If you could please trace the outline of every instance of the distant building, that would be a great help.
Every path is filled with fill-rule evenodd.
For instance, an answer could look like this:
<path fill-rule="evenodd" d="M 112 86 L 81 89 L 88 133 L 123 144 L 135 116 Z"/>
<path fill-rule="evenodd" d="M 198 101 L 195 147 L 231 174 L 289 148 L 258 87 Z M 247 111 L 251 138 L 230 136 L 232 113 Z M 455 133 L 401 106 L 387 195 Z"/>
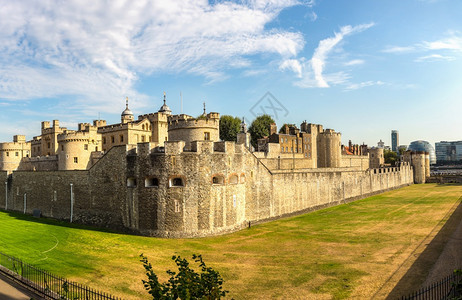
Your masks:
<path fill-rule="evenodd" d="M 436 148 L 436 158 L 437 162 L 446 161 L 457 161 L 462 160 L 462 141 L 451 141 L 453 142 L 446 141 L 442 141 L 440 142 L 435 144 Z"/>
<path fill-rule="evenodd" d="M 380 138 L 380 140 L 377 144 L 377 148 L 383 148 L 381 149 L 385 148 L 385 144 Z"/>
<path fill-rule="evenodd" d="M 419 152 L 428 152 L 429 156 L 430 164 L 435 164 L 437 159 L 436 158 L 435 150 L 431 144 L 429 142 L 421 140 L 417 140 L 410 143 L 408 150 Z"/>
<path fill-rule="evenodd" d="M 398 152 L 399 138 L 399 132 L 396 130 L 392 130 L 391 133 L 391 137 L 392 151 L 397 152 Z"/>

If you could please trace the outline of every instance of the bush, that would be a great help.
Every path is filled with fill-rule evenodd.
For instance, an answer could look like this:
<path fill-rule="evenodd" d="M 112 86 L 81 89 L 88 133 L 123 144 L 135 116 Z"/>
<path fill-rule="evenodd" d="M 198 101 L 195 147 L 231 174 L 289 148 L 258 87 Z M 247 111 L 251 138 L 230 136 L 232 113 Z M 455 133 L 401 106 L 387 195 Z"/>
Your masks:
<path fill-rule="evenodd" d="M 154 272 L 151 264 L 145 256 L 141 254 L 141 261 L 145 269 L 148 280 L 142 280 L 144 287 L 154 299 L 219 299 L 226 296 L 228 291 L 222 290 L 223 279 L 218 272 L 209 267 L 204 263 L 201 255 L 192 254 L 192 259 L 198 263 L 202 273 L 198 273 L 189 267 L 189 262 L 179 256 L 173 256 L 172 258 L 175 262 L 178 268 L 178 273 L 169 270 L 165 272 L 171 277 L 166 283 L 160 283 L 157 276 Z"/>

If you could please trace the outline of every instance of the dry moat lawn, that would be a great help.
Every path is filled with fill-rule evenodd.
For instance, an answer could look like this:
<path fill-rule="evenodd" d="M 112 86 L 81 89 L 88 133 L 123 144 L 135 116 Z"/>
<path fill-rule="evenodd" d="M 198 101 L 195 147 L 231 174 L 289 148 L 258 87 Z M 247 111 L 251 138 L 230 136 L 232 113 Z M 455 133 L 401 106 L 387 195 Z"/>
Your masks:
<path fill-rule="evenodd" d="M 225 279 L 225 287 L 235 299 L 301 298 L 305 299 L 384 298 L 409 268 L 421 264 L 419 271 L 420 275 L 413 284 L 417 286 L 431 267 L 429 263 L 422 263 L 417 259 L 461 202 L 462 185 L 415 185 L 354 202 L 295 217 L 255 226 L 237 233 L 212 238 L 171 240 L 118 234 L 98 231 L 80 226 L 67 226 L 63 223 L 50 220 L 25 218 L 20 214 L 0 213 L 0 251 L 17 257 L 54 273 L 128 299 L 149 299 L 140 282 L 144 277 L 143 269 L 138 257 L 142 253 L 148 256 L 158 273 L 165 278 L 165 270 L 174 266 L 170 256 L 178 254 L 189 258 L 192 253 L 202 254 L 206 263 L 219 271 Z M 433 251 L 437 254 L 443 245 L 433 245 Z"/>

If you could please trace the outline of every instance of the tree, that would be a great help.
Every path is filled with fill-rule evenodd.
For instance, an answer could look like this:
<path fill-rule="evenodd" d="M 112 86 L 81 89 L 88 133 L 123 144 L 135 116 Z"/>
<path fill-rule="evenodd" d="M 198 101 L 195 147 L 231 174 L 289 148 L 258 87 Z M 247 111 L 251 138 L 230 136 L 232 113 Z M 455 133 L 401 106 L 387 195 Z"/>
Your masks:
<path fill-rule="evenodd" d="M 155 299 L 221 299 L 221 297 L 225 297 L 228 291 L 222 290 L 223 279 L 219 273 L 206 265 L 203 261 L 202 256 L 193 254 L 192 257 L 195 262 L 198 263 L 201 270 L 200 274 L 189 267 L 189 262 L 179 256 L 173 256 L 172 258 L 175 262 L 178 268 L 178 273 L 169 270 L 165 272 L 171 277 L 166 283 L 160 283 L 157 276 L 154 272 L 151 264 L 145 256 L 141 254 L 141 261 L 145 269 L 148 280 L 142 280 L 144 286 L 150 295 Z"/>
<path fill-rule="evenodd" d="M 275 123 L 271 116 L 264 114 L 265 115 L 258 116 L 252 123 L 249 128 L 249 130 L 251 137 L 251 142 L 252 144 L 256 149 L 257 145 L 257 140 L 264 137 L 269 135 L 269 128 L 271 124 Z"/>
<path fill-rule="evenodd" d="M 284 133 L 285 127 L 286 125 L 290 127 L 293 126 L 295 126 L 295 124 L 290 124 L 286 123 L 282 125 L 279 130 L 279 133 Z"/>
<path fill-rule="evenodd" d="M 386 164 L 391 164 L 393 167 L 398 161 L 398 154 L 395 152 L 391 150 L 384 150 L 384 159 Z"/>
<path fill-rule="evenodd" d="M 220 139 L 224 141 L 236 141 L 237 137 L 238 132 L 239 134 L 241 121 L 238 117 L 233 117 L 229 115 L 224 115 L 220 117 L 219 129 L 220 133 Z"/>

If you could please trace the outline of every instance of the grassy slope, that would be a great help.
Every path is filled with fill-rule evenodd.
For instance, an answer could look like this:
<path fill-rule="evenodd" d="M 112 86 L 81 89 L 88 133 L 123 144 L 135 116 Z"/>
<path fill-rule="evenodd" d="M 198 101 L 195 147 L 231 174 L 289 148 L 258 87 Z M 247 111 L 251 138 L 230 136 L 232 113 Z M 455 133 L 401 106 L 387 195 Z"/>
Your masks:
<path fill-rule="evenodd" d="M 19 214 L 0 213 L 0 251 L 10 254 L 55 273 L 123 297 L 136 299 L 146 296 L 141 283 L 144 273 L 138 257 L 141 252 L 147 255 L 157 271 L 162 277 L 166 270 L 174 267 L 170 258 L 174 253 L 189 257 L 193 253 L 202 254 L 206 263 L 220 271 L 225 279 L 225 288 L 231 291 L 231 296 L 238 299 L 281 297 L 286 298 L 301 298 L 338 299 L 351 297 L 358 298 L 369 298 L 380 289 L 382 293 L 390 290 L 393 283 L 392 276 L 405 261 L 408 266 L 418 254 L 425 239 L 430 239 L 445 222 L 442 222 L 460 201 L 462 186 L 413 185 L 409 187 L 346 204 L 295 217 L 264 224 L 232 234 L 213 238 L 172 240 L 125 235 L 92 230 L 81 226 L 76 227 L 50 220 L 25 218 Z"/>

